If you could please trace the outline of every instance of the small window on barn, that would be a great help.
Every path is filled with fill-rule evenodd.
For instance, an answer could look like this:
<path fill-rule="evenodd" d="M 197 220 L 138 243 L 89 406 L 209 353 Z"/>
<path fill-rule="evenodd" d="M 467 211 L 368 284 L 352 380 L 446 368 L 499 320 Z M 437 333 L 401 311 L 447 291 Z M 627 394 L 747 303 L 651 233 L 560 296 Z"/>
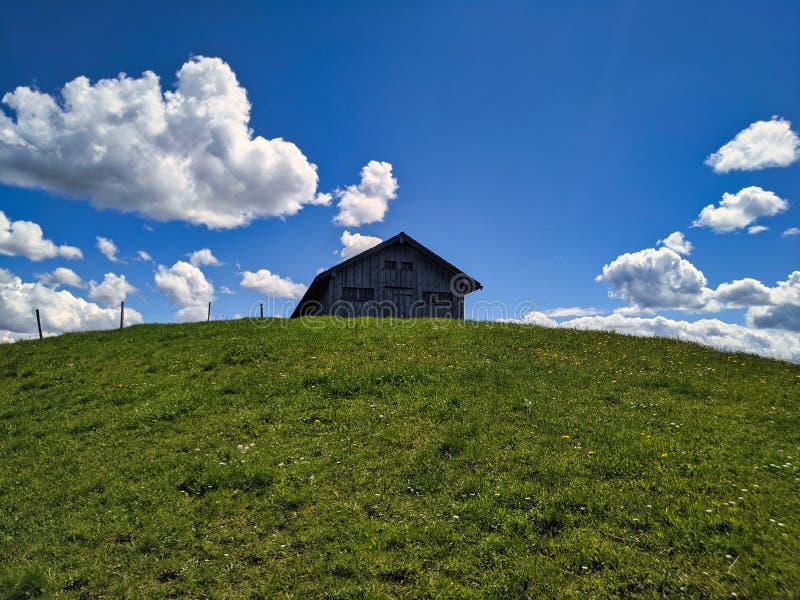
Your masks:
<path fill-rule="evenodd" d="M 374 288 L 343 287 L 342 294 L 342 300 L 360 301 L 373 300 L 374 298 Z"/>
<path fill-rule="evenodd" d="M 391 270 L 396 270 L 397 268 L 397 262 L 388 260 L 386 261 L 385 262 L 385 268 Z"/>
<path fill-rule="evenodd" d="M 401 265 L 402 270 L 407 270 L 409 271 L 414 269 L 414 265 L 413 262 L 402 262 Z"/>
<path fill-rule="evenodd" d="M 452 305 L 452 294 L 448 292 L 435 292 L 427 291 L 423 293 L 423 298 L 426 303 L 433 305 Z"/>

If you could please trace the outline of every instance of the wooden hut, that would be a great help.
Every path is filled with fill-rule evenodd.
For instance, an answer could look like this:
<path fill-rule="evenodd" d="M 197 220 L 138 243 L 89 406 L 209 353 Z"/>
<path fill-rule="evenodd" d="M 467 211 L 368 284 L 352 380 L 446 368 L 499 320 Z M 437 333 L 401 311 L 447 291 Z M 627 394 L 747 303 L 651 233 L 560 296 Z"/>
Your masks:
<path fill-rule="evenodd" d="M 401 232 L 377 245 L 364 251 L 317 275 L 291 316 L 332 315 L 350 317 L 363 316 L 414 318 L 430 317 L 464 319 L 464 295 L 483 288 L 481 284 L 405 233 Z"/>

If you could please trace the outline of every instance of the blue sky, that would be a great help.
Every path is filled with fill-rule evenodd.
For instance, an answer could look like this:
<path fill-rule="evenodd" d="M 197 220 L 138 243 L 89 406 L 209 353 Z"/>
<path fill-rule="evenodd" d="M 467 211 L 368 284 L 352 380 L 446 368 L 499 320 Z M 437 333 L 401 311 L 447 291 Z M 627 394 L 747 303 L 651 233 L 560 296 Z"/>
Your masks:
<path fill-rule="evenodd" d="M 65 183 L 70 169 L 36 160 L 37 180 L 21 182 L 16 157 L 0 137 L 0 208 L 9 220 L 39 223 L 45 239 L 80 248 L 83 259 L 0 256 L 0 265 L 25 283 L 59 267 L 69 267 L 85 281 L 102 282 L 106 273 L 122 274 L 135 289 L 125 301 L 148 321 L 171 321 L 182 306 L 153 279 L 159 264 L 168 270 L 193 251 L 208 247 L 223 266 L 197 265 L 212 286 L 216 315 L 244 314 L 264 293 L 241 287 L 242 272 L 266 269 L 283 279 L 308 285 L 317 270 L 339 261 L 343 231 L 384 239 L 403 229 L 481 281 L 486 287 L 469 301 L 531 302 L 547 318 L 555 308 L 584 307 L 606 316 L 621 308 L 631 317 L 694 321 L 716 319 L 780 339 L 768 352 L 797 353 L 797 311 L 790 283 L 777 303 L 790 312 L 775 334 L 747 320 L 752 304 L 720 304 L 650 303 L 632 294 L 624 265 L 603 282 L 594 279 L 620 255 L 658 248 L 657 241 L 678 230 L 693 244 L 692 253 L 681 257 L 705 276 L 708 290 L 749 277 L 771 289 L 799 268 L 800 236 L 782 233 L 800 225 L 797 197 L 800 163 L 716 172 L 704 160 L 752 124 L 777 117 L 800 124 L 800 39 L 795 32 L 800 13 L 797 3 L 513 3 L 230 3 L 223 8 L 209 3 L 136 3 L 21 4 L 5 9 L 0 25 L 0 94 L 26 85 L 63 103 L 62 86 L 82 75 L 94 86 L 98 80 L 155 72 L 163 92 L 176 90 L 176 72 L 198 56 L 219 58 L 228 65 L 251 104 L 249 123 L 253 136 L 291 141 L 318 171 L 315 193 L 333 193 L 328 207 L 307 202 L 294 215 L 260 217 L 240 226 L 214 229 L 177 218 L 165 222 L 136 210 L 147 191 L 138 179 L 111 201 L 104 197 L 109 170 L 81 172 L 81 182 Z M 345 227 L 332 222 L 340 211 L 335 191 L 360 184 L 362 169 L 372 161 L 389 163 L 398 188 L 381 220 Z M 691 227 L 704 207 L 752 186 L 774 193 L 786 206 L 752 222 L 770 229 L 751 236 L 745 226 L 723 234 L 709 226 Z M 96 247 L 97 235 L 114 240 L 123 262 L 112 263 Z M 89 301 L 91 287 L 59 287 Z M 11 124 L 19 117 L 7 103 L 0 107 Z M 0 328 L 21 334 L 19 323 L 0 323 Z M 155 262 L 134 260 L 139 249 L 148 252 Z M 74 147 L 60 148 L 70 162 Z"/>

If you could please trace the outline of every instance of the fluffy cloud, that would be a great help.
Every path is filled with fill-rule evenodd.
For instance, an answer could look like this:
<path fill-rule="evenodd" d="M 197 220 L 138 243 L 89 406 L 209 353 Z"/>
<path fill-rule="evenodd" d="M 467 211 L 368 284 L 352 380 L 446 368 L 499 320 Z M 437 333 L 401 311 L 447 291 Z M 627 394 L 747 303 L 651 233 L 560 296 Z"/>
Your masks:
<path fill-rule="evenodd" d="M 76 296 L 65 290 L 56 290 L 40 283 L 25 282 L 5 269 L 0 269 L 0 337 L 10 341 L 36 332 L 35 308 L 40 310 L 43 329 L 49 334 L 77 331 L 107 329 L 119 327 L 119 310 L 101 307 Z M 137 324 L 143 322 L 141 314 L 129 308 L 126 312 L 126 323 Z"/>
<path fill-rule="evenodd" d="M 63 267 L 59 267 L 48 273 L 35 274 L 35 276 L 41 284 L 54 288 L 64 285 L 78 288 L 85 287 L 81 277 L 71 269 Z"/>
<path fill-rule="evenodd" d="M 691 252 L 693 248 L 692 243 L 685 239 L 683 234 L 681 232 L 675 231 L 664 239 L 658 241 L 658 245 L 660 245 L 670 249 L 679 254 L 688 256 Z"/>
<path fill-rule="evenodd" d="M 392 165 L 387 162 L 370 161 L 361 171 L 361 182 L 357 185 L 351 185 L 343 190 L 337 190 L 335 195 L 339 198 L 338 207 L 339 211 L 334 219 L 334 223 L 345 226 L 356 227 L 378 221 L 382 221 L 388 209 L 388 202 L 396 197 L 398 186 L 397 179 L 392 176 Z"/>
<path fill-rule="evenodd" d="M 259 291 L 261 294 L 272 297 L 291 299 L 297 299 L 302 297 L 306 290 L 306 286 L 300 283 L 296 283 L 287 278 L 282 278 L 266 269 L 261 269 L 255 272 L 243 271 L 240 285 L 245 288 Z"/>
<path fill-rule="evenodd" d="M 772 216 L 787 209 L 789 203 L 770 191 L 766 191 L 757 186 L 750 186 L 741 190 L 735 194 L 725 193 L 718 206 L 708 205 L 702 209 L 699 216 L 693 223 L 694 227 L 709 227 L 717 233 L 728 233 L 748 226 L 761 216 Z"/>
<path fill-rule="evenodd" d="M 755 170 L 770 167 L 785 167 L 796 161 L 800 156 L 800 138 L 791 128 L 791 122 L 774 116 L 772 120 L 755 122 L 739 133 L 735 137 L 706 159 L 706 164 L 718 173 L 726 173 L 733 170 Z"/>
<path fill-rule="evenodd" d="M 215 257 L 210 249 L 204 248 L 188 255 L 190 264 L 197 266 L 219 266 L 223 264 Z"/>
<path fill-rule="evenodd" d="M 800 332 L 800 271 L 794 271 L 783 281 L 778 282 L 776 287 L 769 288 L 769 305 L 763 306 L 755 306 L 749 309 L 746 318 L 749 325 L 758 328 L 776 328 Z"/>
<path fill-rule="evenodd" d="M 800 271 L 792 272 L 786 280 L 777 282 L 776 287 L 769 287 L 754 278 L 745 278 L 721 284 L 714 290 L 710 289 L 704 274 L 691 263 L 669 248 L 664 247 L 657 249 L 649 248 L 633 253 L 626 253 L 603 267 L 603 272 L 595 279 L 611 286 L 609 296 L 624 299 L 630 305 L 614 311 L 619 316 L 624 316 L 666 310 L 677 310 L 715 312 L 727 308 L 748 308 L 746 319 L 750 328 L 800 331 Z M 568 316 L 564 313 L 558 315 L 550 311 L 546 316 Z"/>
<path fill-rule="evenodd" d="M 207 315 L 207 303 L 214 301 L 214 288 L 199 268 L 185 261 L 178 261 L 171 267 L 159 266 L 155 276 L 156 288 L 164 294 L 172 305 L 181 308 L 176 314 L 178 319 L 188 321 L 205 319 Z"/>
<path fill-rule="evenodd" d="M 769 229 L 768 227 L 759 225 L 753 225 L 755 226 L 750 226 L 748 229 L 748 234 L 753 235 L 766 231 Z"/>
<path fill-rule="evenodd" d="M 747 322 L 750 326 L 761 329 L 779 329 L 800 332 L 800 305 L 794 304 L 780 304 L 775 306 L 756 307 L 749 309 L 747 315 Z"/>
<path fill-rule="evenodd" d="M 0 183 L 43 189 L 62 195 L 88 199 L 98 208 L 138 213 L 158 221 L 182 220 L 212 228 L 231 228 L 245 225 L 259 217 L 292 215 L 307 204 L 330 204 L 330 195 L 316 195 L 318 173 L 297 146 L 280 138 L 270 139 L 254 135 L 249 126 L 251 106 L 232 69 L 220 59 L 197 56 L 185 63 L 178 72 L 175 91 L 163 91 L 158 76 L 149 70 L 137 79 L 121 74 L 116 78 L 93 82 L 81 76 L 63 86 L 60 99 L 24 86 L 4 95 L 3 102 L 16 113 L 16 121 L 0 111 Z"/>
<path fill-rule="evenodd" d="M 661 316 L 650 318 L 627 317 L 622 315 L 584 317 L 561 323 L 562 328 L 612 330 L 619 333 L 641 336 L 649 336 L 654 335 L 675 338 L 727 350 L 741 350 L 772 357 L 776 357 L 800 362 L 800 337 L 786 332 L 772 330 L 762 331 L 713 319 L 703 319 L 692 322 L 671 320 Z"/>
<path fill-rule="evenodd" d="M 652 312 L 663 309 L 700 310 L 715 310 L 719 308 L 713 300 L 711 290 L 707 288 L 707 281 L 703 273 L 690 262 L 668 247 L 662 247 L 658 249 L 649 248 L 633 253 L 626 253 L 603 267 L 603 272 L 595 279 L 609 285 L 612 289 L 608 296 L 624 299 L 635 309 L 642 312 Z"/>
<path fill-rule="evenodd" d="M 745 307 L 766 305 L 771 303 L 771 290 L 759 281 L 751 278 L 732 281 L 734 282 L 720 284 L 714 292 L 714 297 L 734 307 Z"/>
<path fill-rule="evenodd" d="M 53 242 L 44 238 L 42 229 L 37 223 L 26 221 L 11 221 L 4 212 L 0 210 L 0 255 L 13 256 L 23 256 L 34 261 L 38 261 L 49 258 L 59 257 L 69 259 L 79 259 L 83 258 L 81 250 L 76 247 L 64 245 L 58 246 Z M 2 133 L 0 129 L 0 140 L 2 140 Z M 2 112 L 0 112 L 0 119 L 2 119 Z"/>
<path fill-rule="evenodd" d="M 525 314 L 521 322 L 522 324 L 526 324 L 547 327 L 557 327 L 558 323 L 549 317 L 545 313 L 537 311 L 532 311 Z M 513 320 L 508 322 L 514 322 Z"/>
<path fill-rule="evenodd" d="M 357 233 L 351 234 L 349 231 L 345 231 L 340 238 L 343 247 L 340 252 L 340 256 L 345 260 L 375 246 L 384 240 L 378 237 L 364 235 Z"/>
<path fill-rule="evenodd" d="M 785 237 L 800 235 L 800 228 L 794 227 L 792 227 L 787 229 L 783 232 L 782 236 Z"/>
<path fill-rule="evenodd" d="M 113 273 L 106 273 L 102 282 L 98 284 L 94 281 L 90 281 L 89 298 L 109 307 L 119 306 L 129 293 L 136 291 L 136 288 L 127 281 L 125 275 L 117 275 Z"/>
<path fill-rule="evenodd" d="M 96 246 L 101 253 L 112 262 L 121 262 L 119 258 L 117 257 L 118 249 L 115 243 L 111 239 L 100 236 L 96 236 Z"/>

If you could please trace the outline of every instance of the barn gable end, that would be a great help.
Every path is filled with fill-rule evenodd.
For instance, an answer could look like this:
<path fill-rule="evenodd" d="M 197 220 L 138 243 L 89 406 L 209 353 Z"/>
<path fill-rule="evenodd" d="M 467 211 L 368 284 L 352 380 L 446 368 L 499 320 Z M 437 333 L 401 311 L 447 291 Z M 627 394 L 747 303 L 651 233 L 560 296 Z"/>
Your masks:
<path fill-rule="evenodd" d="M 401 233 L 317 275 L 291 317 L 314 315 L 372 316 L 464 318 L 464 295 L 481 288 L 481 284 L 406 234 Z"/>

